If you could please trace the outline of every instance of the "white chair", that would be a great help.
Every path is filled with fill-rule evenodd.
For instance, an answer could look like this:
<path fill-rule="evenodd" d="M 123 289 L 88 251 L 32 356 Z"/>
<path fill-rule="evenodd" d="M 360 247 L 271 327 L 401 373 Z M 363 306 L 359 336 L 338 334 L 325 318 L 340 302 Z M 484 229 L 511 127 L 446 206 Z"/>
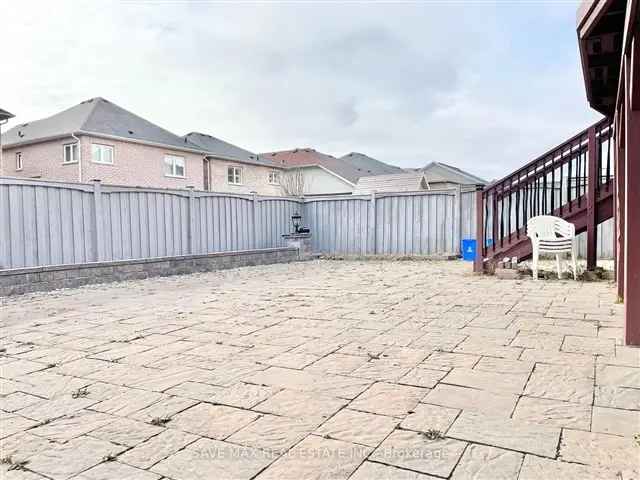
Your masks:
<path fill-rule="evenodd" d="M 558 278 L 561 278 L 560 253 L 570 253 L 573 270 L 574 280 L 577 280 L 577 268 L 576 264 L 577 248 L 574 225 L 558 217 L 543 215 L 530 218 L 527 223 L 527 235 L 531 240 L 533 249 L 532 264 L 533 276 L 534 280 L 538 280 L 538 262 L 540 253 L 546 253 L 555 254 L 558 274 Z"/>

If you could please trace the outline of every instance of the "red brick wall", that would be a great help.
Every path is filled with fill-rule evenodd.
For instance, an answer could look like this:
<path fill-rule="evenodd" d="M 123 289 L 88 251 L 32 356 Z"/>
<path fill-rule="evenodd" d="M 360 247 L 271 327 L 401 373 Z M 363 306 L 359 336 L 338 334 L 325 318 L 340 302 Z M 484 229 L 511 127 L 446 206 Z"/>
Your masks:
<path fill-rule="evenodd" d="M 193 186 L 197 189 L 203 189 L 203 155 L 199 154 L 129 142 L 94 137 L 82 136 L 82 178 L 84 183 L 99 178 L 104 184 L 111 184 L 150 187 L 171 188 L 183 188 L 187 186 Z M 185 178 L 166 177 L 164 159 L 166 154 L 180 156 L 185 159 Z M 92 161 L 91 148 L 92 143 L 114 146 L 114 165 L 96 163 Z"/>
<path fill-rule="evenodd" d="M 165 188 L 184 188 L 189 185 L 201 190 L 204 188 L 203 167 L 203 154 L 193 153 L 130 142 L 81 135 L 81 162 L 72 164 L 63 164 L 63 145 L 76 142 L 73 138 L 44 142 L 16 148 L 5 148 L 3 152 L 3 164 L 0 168 L 0 175 L 31 178 L 38 177 L 47 180 L 87 183 L 94 179 L 99 179 L 105 184 Z M 254 191 L 262 195 L 282 195 L 280 185 L 272 185 L 267 182 L 271 168 L 222 160 L 211 160 L 211 190 L 218 192 L 241 193 L 249 193 Z M 166 176 L 164 158 L 166 154 L 181 156 L 185 159 L 185 178 L 177 178 Z M 92 162 L 91 143 L 107 145 L 114 147 L 114 161 L 112 165 Z M 233 165 L 243 168 L 243 185 L 232 185 L 227 183 L 227 167 Z M 15 169 L 15 152 L 22 152 L 23 160 L 23 169 L 19 171 Z"/>
<path fill-rule="evenodd" d="M 14 148 L 3 148 L 3 153 L 2 164 L 0 167 L 0 175 L 6 176 L 31 178 L 38 177 L 48 180 L 75 182 L 79 182 L 78 169 L 78 164 L 73 164 L 63 165 L 63 145 L 69 143 L 75 142 L 72 137 L 67 139 L 51 141 Z M 16 152 L 22 152 L 23 168 L 21 171 L 16 170 Z"/>

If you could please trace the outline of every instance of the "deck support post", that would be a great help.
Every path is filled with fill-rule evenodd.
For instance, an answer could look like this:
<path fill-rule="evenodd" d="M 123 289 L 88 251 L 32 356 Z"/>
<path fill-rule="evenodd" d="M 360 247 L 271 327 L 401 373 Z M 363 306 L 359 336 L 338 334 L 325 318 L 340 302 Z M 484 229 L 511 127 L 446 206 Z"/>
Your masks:
<path fill-rule="evenodd" d="M 636 32 L 634 40 L 629 52 L 626 56 L 624 64 L 625 76 L 625 115 L 626 119 L 625 138 L 625 213 L 625 223 L 624 246 L 626 264 L 624 273 L 625 313 L 625 344 L 640 346 L 640 215 L 637 211 L 640 204 L 640 141 L 640 101 L 637 96 L 640 89 L 640 73 L 638 69 L 640 65 L 640 33 Z"/>
<path fill-rule="evenodd" d="M 597 230 L 596 215 L 597 201 L 596 197 L 597 191 L 597 183 L 599 179 L 598 164 L 598 152 L 595 126 L 588 129 L 588 158 L 587 203 L 587 270 L 594 270 L 597 263 Z"/>
<path fill-rule="evenodd" d="M 614 198 L 615 230 L 615 236 L 614 240 L 615 248 L 615 268 L 617 287 L 617 295 L 619 300 L 624 299 L 625 259 L 625 170 L 625 156 L 624 141 L 625 129 L 624 127 L 625 119 L 623 110 L 616 118 L 615 135 L 615 194 Z"/>
<path fill-rule="evenodd" d="M 483 273 L 484 265 L 484 250 L 485 246 L 484 237 L 484 216 L 483 193 L 482 187 L 478 186 L 475 193 L 476 219 L 476 255 L 474 261 L 474 272 L 479 273 Z"/>

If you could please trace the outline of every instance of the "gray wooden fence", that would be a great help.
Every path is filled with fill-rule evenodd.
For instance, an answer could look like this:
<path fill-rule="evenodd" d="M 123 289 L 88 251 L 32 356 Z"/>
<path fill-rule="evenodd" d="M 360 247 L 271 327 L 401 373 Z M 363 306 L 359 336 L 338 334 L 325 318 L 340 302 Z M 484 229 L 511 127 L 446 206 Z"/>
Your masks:
<path fill-rule="evenodd" d="M 59 264 L 74 264 L 90 262 L 146 258 L 275 247 L 284 245 L 281 235 L 290 231 L 290 217 L 294 210 L 301 210 L 303 206 L 300 199 L 219 194 L 189 190 L 171 190 L 108 186 L 97 182 L 91 185 L 0 178 L 0 269 Z"/>
<path fill-rule="evenodd" d="M 473 192 L 463 192 L 455 189 L 418 192 L 354 196 L 319 197 L 305 200 L 305 218 L 313 234 L 312 243 L 314 251 L 335 254 L 363 255 L 367 254 L 388 255 L 427 255 L 459 253 L 460 238 L 475 238 L 475 197 Z"/>
<path fill-rule="evenodd" d="M 601 223 L 597 227 L 597 255 L 599 259 L 613 259 L 614 237 L 614 219 L 612 218 Z M 587 242 L 587 233 L 585 232 L 578 235 L 578 256 L 581 258 L 586 258 Z"/>
<path fill-rule="evenodd" d="M 222 194 L 190 190 L 171 190 L 70 183 L 8 178 L 0 178 L 0 269 L 185 255 L 284 246 L 282 235 L 291 231 L 291 216 L 295 211 L 303 214 L 303 222 L 311 228 L 314 252 L 334 254 L 428 255 L 458 253 L 461 238 L 475 238 L 475 194 L 458 189 L 364 196 L 343 196 L 300 199 L 296 198 Z M 605 251 L 607 226 L 603 223 L 600 237 Z"/>

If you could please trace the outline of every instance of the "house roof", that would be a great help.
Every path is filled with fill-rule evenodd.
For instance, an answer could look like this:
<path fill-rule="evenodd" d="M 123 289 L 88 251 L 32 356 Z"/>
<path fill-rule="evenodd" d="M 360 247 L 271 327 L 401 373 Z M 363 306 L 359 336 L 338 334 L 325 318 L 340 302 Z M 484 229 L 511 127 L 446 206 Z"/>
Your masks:
<path fill-rule="evenodd" d="M 14 115 L 9 112 L 5 110 L 0 108 L 0 120 L 7 120 L 14 117 Z"/>
<path fill-rule="evenodd" d="M 362 174 L 359 170 L 348 163 L 329 155 L 322 153 L 310 148 L 298 148 L 291 150 L 262 153 L 260 157 L 266 160 L 270 160 L 283 167 L 306 166 L 319 166 L 345 180 L 355 185 Z"/>
<path fill-rule="evenodd" d="M 423 172 L 426 176 L 428 182 L 440 181 L 444 181 L 466 185 L 485 185 L 489 183 L 481 178 L 461 169 L 441 162 L 431 162 L 424 167 L 412 170 L 416 171 Z"/>
<path fill-rule="evenodd" d="M 378 175 L 398 173 L 402 173 L 403 169 L 399 167 L 385 163 L 361 153 L 356 152 L 352 152 L 341 157 L 339 159 L 353 166 L 365 176 L 372 175 Z"/>
<path fill-rule="evenodd" d="M 201 148 L 191 143 L 186 139 L 172 133 L 140 117 L 101 97 L 97 97 L 82 102 L 70 108 L 46 118 L 18 125 L 12 128 L 2 135 L 2 143 L 7 147 L 68 136 L 75 134 L 92 134 L 166 146 L 184 150 L 192 150 L 201 151 Z"/>
<path fill-rule="evenodd" d="M 358 195 L 369 194 L 373 192 L 405 192 L 425 190 L 429 188 L 424 173 L 420 171 L 413 172 L 407 172 L 384 175 L 366 176 L 359 179 L 353 194 Z"/>
<path fill-rule="evenodd" d="M 191 132 L 184 136 L 188 141 L 204 150 L 213 157 L 231 160 L 236 160 L 239 162 L 274 167 L 278 166 L 271 160 L 267 158 L 262 158 L 261 156 L 225 141 L 207 134 L 196 132 Z"/>

